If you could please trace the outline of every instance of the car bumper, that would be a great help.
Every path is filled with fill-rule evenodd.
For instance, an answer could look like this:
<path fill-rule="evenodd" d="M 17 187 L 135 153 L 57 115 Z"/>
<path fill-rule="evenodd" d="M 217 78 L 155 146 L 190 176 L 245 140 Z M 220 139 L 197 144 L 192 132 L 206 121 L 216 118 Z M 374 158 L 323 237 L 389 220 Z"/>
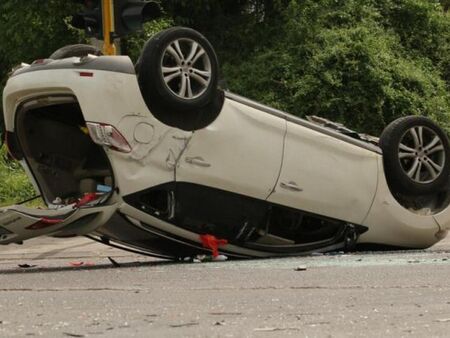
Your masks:
<path fill-rule="evenodd" d="M 421 211 L 411 211 L 402 206 L 398 202 L 392 195 L 390 191 L 385 177 L 384 170 L 379 170 L 377 192 L 371 208 L 363 224 L 370 229 L 360 236 L 359 243 L 381 244 L 398 247 L 413 248 L 424 248 L 429 247 L 445 237 L 446 231 L 450 226 L 450 208 L 448 207 L 443 211 L 435 215 L 432 214 L 425 209 Z M 383 161 L 381 156 L 378 161 L 379 168 L 383 168 Z"/>

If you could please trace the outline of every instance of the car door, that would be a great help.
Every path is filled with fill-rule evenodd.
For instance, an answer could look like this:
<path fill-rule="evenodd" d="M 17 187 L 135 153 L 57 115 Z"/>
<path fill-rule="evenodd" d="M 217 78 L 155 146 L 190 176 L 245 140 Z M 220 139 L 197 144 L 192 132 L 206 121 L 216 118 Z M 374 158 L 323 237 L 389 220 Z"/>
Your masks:
<path fill-rule="evenodd" d="M 277 180 L 281 166 L 283 150 L 283 143 L 286 127 L 286 121 L 282 118 L 271 115 L 233 100 L 226 99 L 222 111 L 216 120 L 206 128 L 195 132 L 177 163 L 176 174 L 176 183 L 191 183 L 236 193 L 264 200 L 269 196 Z"/>
<path fill-rule="evenodd" d="M 95 200 L 82 206 L 74 204 L 56 209 L 44 209 L 30 208 L 20 205 L 16 205 L 0 208 L 0 244 L 20 243 L 25 240 L 45 235 L 83 235 L 93 231 L 108 221 L 117 209 L 117 204 L 113 203 L 108 205 L 97 205 Z"/>
<path fill-rule="evenodd" d="M 296 123 L 288 121 L 282 170 L 275 190 L 268 200 L 274 203 L 357 224 L 361 224 L 369 210 L 376 191 L 377 177 L 377 162 L 378 154 L 346 141 Z"/>

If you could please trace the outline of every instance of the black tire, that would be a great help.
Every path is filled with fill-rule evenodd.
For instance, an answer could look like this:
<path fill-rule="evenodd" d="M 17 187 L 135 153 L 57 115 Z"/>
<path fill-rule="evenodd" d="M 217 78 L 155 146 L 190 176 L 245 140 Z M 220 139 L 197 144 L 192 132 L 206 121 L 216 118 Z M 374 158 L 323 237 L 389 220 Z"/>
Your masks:
<path fill-rule="evenodd" d="M 146 43 L 135 65 L 135 70 L 139 77 L 139 75 L 142 62 L 143 55 L 145 50 L 149 44 L 154 43 L 153 41 L 160 39 L 160 37 L 161 35 L 166 33 L 169 29 L 174 29 L 179 27 L 173 27 L 175 28 L 170 28 L 159 32 L 152 36 Z"/>
<path fill-rule="evenodd" d="M 56 60 L 72 57 L 81 57 L 86 56 L 89 54 L 99 56 L 103 55 L 102 51 L 96 47 L 90 45 L 82 44 L 77 44 L 73 45 L 69 45 L 61 48 L 57 50 L 48 58 Z"/>
<path fill-rule="evenodd" d="M 194 119 L 198 118 L 198 110 L 205 111 L 217 106 L 217 101 L 221 96 L 218 90 L 219 67 L 217 57 L 212 46 L 204 36 L 192 29 L 181 27 L 173 27 L 159 33 L 147 42 L 137 63 L 138 80 L 142 95 L 148 107 L 162 122 L 170 124 L 163 115 L 182 113 L 189 115 Z M 203 49 L 204 53 L 198 58 L 193 57 L 189 60 L 190 49 L 194 42 L 200 46 L 196 51 Z M 179 42 L 181 54 L 177 52 L 177 58 L 167 51 L 175 41 Z M 166 74 L 166 80 L 169 75 L 174 75 L 173 79 L 166 83 L 163 72 L 163 64 L 166 68 L 175 69 L 175 73 Z M 198 80 L 198 70 L 207 75 Z M 177 124 L 176 120 L 173 116 L 166 118 Z M 182 87 L 183 80 L 188 83 Z M 159 113 L 154 110 L 166 110 Z M 182 125 L 181 129 L 188 129 Z M 190 60 L 195 61 L 192 65 Z M 189 79 L 185 80 L 183 76 Z M 190 90 L 186 89 L 187 85 Z"/>
<path fill-rule="evenodd" d="M 421 116 L 408 116 L 396 120 L 387 126 L 380 137 L 380 146 L 383 152 L 384 170 L 390 188 L 396 193 L 413 196 L 434 194 L 446 189 L 449 181 L 450 167 L 450 153 L 449 141 L 447 136 L 441 128 L 428 118 Z M 434 145 L 433 146 L 433 142 L 438 142 Z"/>

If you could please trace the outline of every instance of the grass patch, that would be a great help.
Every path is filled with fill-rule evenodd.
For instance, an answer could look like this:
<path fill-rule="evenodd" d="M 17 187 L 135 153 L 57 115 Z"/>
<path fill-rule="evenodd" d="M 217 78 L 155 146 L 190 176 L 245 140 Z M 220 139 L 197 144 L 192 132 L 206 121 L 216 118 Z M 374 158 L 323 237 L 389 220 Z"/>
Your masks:
<path fill-rule="evenodd" d="M 10 205 L 30 198 L 36 195 L 36 193 L 30 181 L 19 163 L 8 159 L 7 156 L 5 147 L 3 146 L 0 150 L 0 206 Z M 40 203 L 38 202 L 34 202 L 31 204 Z"/>

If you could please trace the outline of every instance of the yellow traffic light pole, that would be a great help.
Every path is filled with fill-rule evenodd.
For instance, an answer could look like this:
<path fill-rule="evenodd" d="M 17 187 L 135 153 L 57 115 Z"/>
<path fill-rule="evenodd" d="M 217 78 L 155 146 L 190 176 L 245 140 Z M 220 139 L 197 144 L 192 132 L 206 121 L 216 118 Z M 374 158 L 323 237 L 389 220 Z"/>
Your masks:
<path fill-rule="evenodd" d="M 111 40 L 111 36 L 114 31 L 114 5 L 113 0 L 102 0 L 103 30 L 104 42 L 103 51 L 105 55 L 116 55 L 116 48 L 113 41 Z"/>

